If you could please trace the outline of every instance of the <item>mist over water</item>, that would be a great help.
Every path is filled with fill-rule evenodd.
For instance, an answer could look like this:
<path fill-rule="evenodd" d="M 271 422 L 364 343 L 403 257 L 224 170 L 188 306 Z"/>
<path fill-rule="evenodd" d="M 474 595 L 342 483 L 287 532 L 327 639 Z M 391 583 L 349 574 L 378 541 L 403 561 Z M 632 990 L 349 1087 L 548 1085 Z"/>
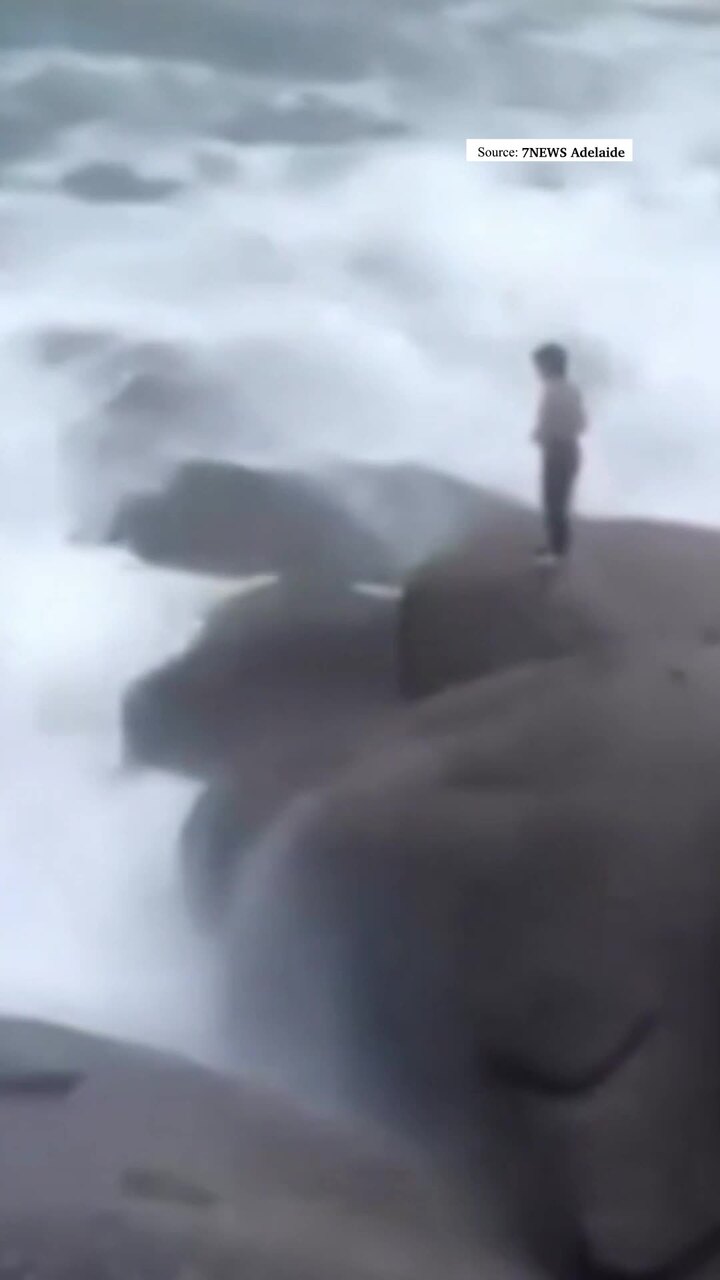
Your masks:
<path fill-rule="evenodd" d="M 0 30 L 0 581 L 0 1006 L 207 1052 L 212 1024 L 212 961 L 183 919 L 174 860 L 176 831 L 195 790 L 187 783 L 121 771 L 117 708 L 127 681 L 188 643 L 218 586 L 145 568 L 93 541 L 121 495 L 156 483 L 179 458 L 194 456 L 315 464 L 329 458 L 415 459 L 532 497 L 535 461 L 527 441 L 535 395 L 526 353 L 540 339 L 559 336 L 571 345 L 593 412 L 593 439 L 581 499 L 586 510 L 717 521 L 720 281 L 720 121 L 716 109 L 720 32 L 713 5 L 530 0 L 444 5 L 435 0 L 337 5 L 315 0 L 299 9 L 287 0 L 164 0 L 46 3 L 7 0 Z M 633 136 L 636 160 L 632 165 L 493 166 L 464 163 L 466 136 Z"/>

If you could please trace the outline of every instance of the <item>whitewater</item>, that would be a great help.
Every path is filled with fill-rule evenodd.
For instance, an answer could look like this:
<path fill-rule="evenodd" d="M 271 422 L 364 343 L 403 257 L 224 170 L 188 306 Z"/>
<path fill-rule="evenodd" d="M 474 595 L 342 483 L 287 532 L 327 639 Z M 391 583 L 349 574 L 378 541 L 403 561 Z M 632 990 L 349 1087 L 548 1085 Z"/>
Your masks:
<path fill-rule="evenodd" d="M 720 202 L 720 16 L 715 5 L 530 2 L 347 4 L 341 21 L 325 0 L 303 6 L 235 0 L 57 5 L 7 2 L 0 28 L 0 1007 L 213 1055 L 213 955 L 184 918 L 174 842 L 196 788 L 187 782 L 125 768 L 117 712 L 127 683 L 191 642 L 209 606 L 231 587 L 149 568 L 101 541 L 119 499 L 159 483 L 179 460 L 193 456 L 314 466 L 336 457 L 426 462 L 533 499 L 535 461 L 527 444 L 535 393 L 527 353 L 541 339 L 567 340 L 592 408 L 594 437 L 581 497 L 584 510 L 718 522 Z M 636 160 L 622 165 L 467 165 L 464 139 L 476 137 L 632 137 Z"/>

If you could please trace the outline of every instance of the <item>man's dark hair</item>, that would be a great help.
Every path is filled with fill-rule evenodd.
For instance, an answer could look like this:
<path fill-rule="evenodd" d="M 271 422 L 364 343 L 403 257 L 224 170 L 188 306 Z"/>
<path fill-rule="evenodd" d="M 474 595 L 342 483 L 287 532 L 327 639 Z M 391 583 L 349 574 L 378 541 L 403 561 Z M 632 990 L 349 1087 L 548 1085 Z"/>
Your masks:
<path fill-rule="evenodd" d="M 548 343 L 537 348 L 533 353 L 533 360 L 538 369 L 547 376 L 554 377 L 563 377 L 567 371 L 568 355 L 566 348 L 556 343 Z"/>

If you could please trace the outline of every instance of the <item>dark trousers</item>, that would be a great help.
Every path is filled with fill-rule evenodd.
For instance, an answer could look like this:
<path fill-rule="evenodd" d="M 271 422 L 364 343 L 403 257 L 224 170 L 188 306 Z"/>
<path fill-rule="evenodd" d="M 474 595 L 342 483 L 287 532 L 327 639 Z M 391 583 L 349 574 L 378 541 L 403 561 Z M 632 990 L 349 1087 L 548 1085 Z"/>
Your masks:
<path fill-rule="evenodd" d="M 571 540 L 570 508 L 574 486 L 580 466 L 580 450 L 576 440 L 549 443 L 543 447 L 542 488 L 544 513 L 549 549 L 558 556 L 564 556 L 570 548 Z"/>

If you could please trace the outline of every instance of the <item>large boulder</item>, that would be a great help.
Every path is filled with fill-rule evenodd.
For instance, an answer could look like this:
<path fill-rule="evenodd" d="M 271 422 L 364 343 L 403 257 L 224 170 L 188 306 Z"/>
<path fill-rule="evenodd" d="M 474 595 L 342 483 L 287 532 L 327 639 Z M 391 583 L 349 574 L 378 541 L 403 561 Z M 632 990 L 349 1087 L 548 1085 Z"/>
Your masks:
<path fill-rule="evenodd" d="M 125 751 L 128 762 L 191 773 L 208 782 L 185 822 L 180 839 L 182 880 L 193 917 L 204 925 L 220 923 L 241 854 L 298 793 L 319 785 L 349 763 L 363 738 L 382 716 L 398 706 L 395 664 L 396 600 L 342 589 L 316 593 L 276 584 L 228 602 L 211 616 L 192 650 L 136 683 L 125 697 L 123 712 Z"/>
<path fill-rule="evenodd" d="M 453 685 L 528 662 L 603 650 L 621 643 L 676 638 L 694 642 L 705 637 L 720 637 L 720 535 L 718 531 L 645 521 L 579 521 L 577 546 L 568 564 L 558 572 L 539 567 L 532 562 L 532 518 L 528 511 L 492 523 L 481 538 L 474 536 L 419 569 L 408 583 L 400 613 L 400 669 L 403 691 L 410 697 L 427 696 Z"/>
<path fill-rule="evenodd" d="M 393 577 L 391 559 L 381 541 L 324 492 L 311 475 L 255 469 L 212 462 L 190 462 L 182 465 L 164 491 L 128 499 L 116 514 L 110 532 L 110 541 L 126 546 L 142 558 L 156 564 L 234 577 L 274 573 L 312 579 L 327 578 L 354 581 L 384 582 Z"/>
<path fill-rule="evenodd" d="M 395 663 L 396 599 L 342 588 L 314 592 L 275 584 L 231 600 L 210 615 L 195 645 L 188 652 L 140 680 L 128 691 L 122 712 L 126 757 L 133 762 L 208 777 L 230 768 L 244 794 L 248 822 L 264 821 L 289 794 L 319 780 L 342 762 L 355 747 L 360 734 L 377 720 L 379 713 L 398 705 Z"/>
<path fill-rule="evenodd" d="M 183 881 L 192 915 L 202 924 L 219 924 L 240 855 L 296 794 L 324 782 L 349 762 L 362 740 L 382 716 L 399 706 L 396 666 L 396 598 L 340 588 L 320 591 L 275 584 L 228 601 L 210 616 L 193 649 L 132 685 L 123 702 L 123 729 L 127 762 L 185 772 L 209 783 L 193 806 L 182 831 L 180 842 Z"/>
<path fill-rule="evenodd" d="M 0 1280 L 191 1280 L 239 1280 L 261 1276 L 270 1280 L 323 1280 L 343 1276 L 366 1280 L 475 1280 L 479 1273 L 491 1280 L 531 1280 L 536 1273 L 498 1229 L 499 1216 L 487 1201 L 479 1213 L 481 1231 L 470 1230 L 465 1193 L 432 1171 L 419 1155 L 395 1148 L 385 1139 L 304 1112 L 264 1089 L 243 1085 L 174 1059 L 45 1026 L 2 1019 L 0 1023 L 0 1109 L 4 1139 L 0 1145 Z"/>
<path fill-rule="evenodd" d="M 440 548 L 455 542 L 464 534 L 515 507 L 508 500 L 451 477 L 417 466 L 339 465 L 311 472 L 270 470 L 205 461 L 185 462 L 164 490 L 125 500 L 110 528 L 110 541 L 124 545 L 149 562 L 209 573 L 233 576 L 273 573 L 315 582 L 320 579 L 350 582 L 397 583 L 406 571 Z"/>
<path fill-rule="evenodd" d="M 720 1001 L 720 793 L 717 782 L 720 729 L 720 653 L 716 645 L 678 643 L 529 665 L 419 704 L 370 745 L 342 781 L 297 805 L 252 853 L 237 883 L 228 995 L 244 1060 L 256 1055 L 264 1070 L 311 1093 L 331 1085 L 403 1126 L 473 1140 L 488 1095 L 529 1152 L 539 1144 L 565 1197 L 578 1250 L 576 1274 L 679 1275 L 706 1259 L 714 1276 L 720 1266 Z"/>

